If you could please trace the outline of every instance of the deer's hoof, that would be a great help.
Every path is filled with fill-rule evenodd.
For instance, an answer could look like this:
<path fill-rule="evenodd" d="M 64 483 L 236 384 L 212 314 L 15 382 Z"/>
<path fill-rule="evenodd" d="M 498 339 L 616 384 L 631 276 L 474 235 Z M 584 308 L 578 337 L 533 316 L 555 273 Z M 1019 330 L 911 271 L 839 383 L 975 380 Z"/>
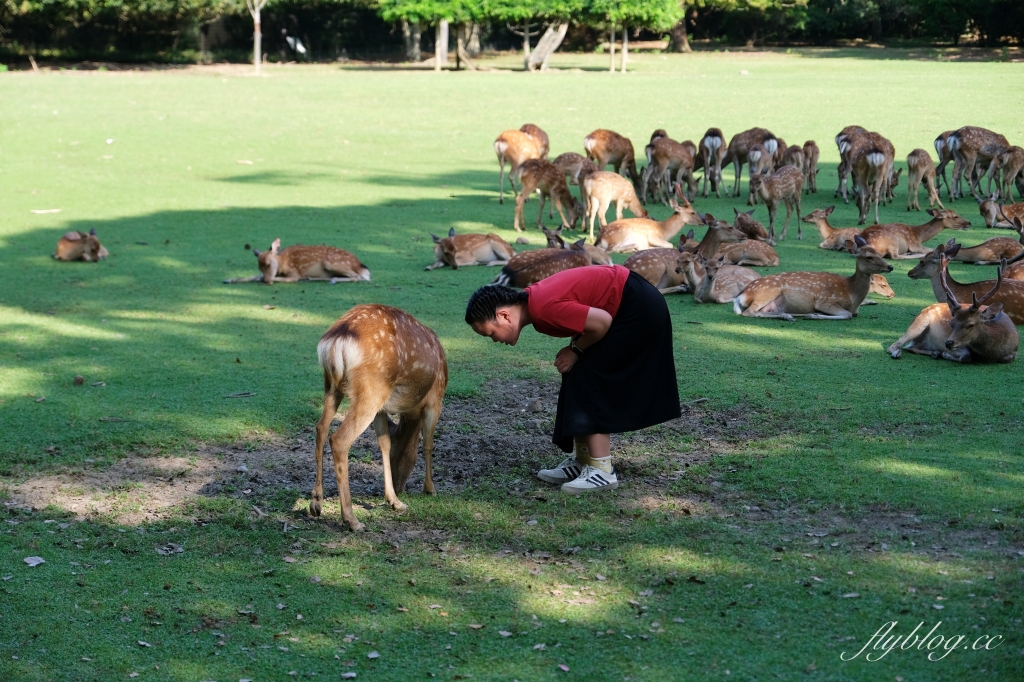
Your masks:
<path fill-rule="evenodd" d="M 356 520 L 353 520 L 349 522 L 350 531 L 355 532 L 362 532 L 366 530 L 365 525 L 360 522 Z"/>
<path fill-rule="evenodd" d="M 399 512 L 403 512 L 407 510 L 408 506 L 396 498 L 391 504 L 394 511 Z"/>
<path fill-rule="evenodd" d="M 310 503 L 309 508 L 309 514 L 313 517 L 320 517 L 322 510 L 322 503 L 321 499 L 313 498 Z"/>

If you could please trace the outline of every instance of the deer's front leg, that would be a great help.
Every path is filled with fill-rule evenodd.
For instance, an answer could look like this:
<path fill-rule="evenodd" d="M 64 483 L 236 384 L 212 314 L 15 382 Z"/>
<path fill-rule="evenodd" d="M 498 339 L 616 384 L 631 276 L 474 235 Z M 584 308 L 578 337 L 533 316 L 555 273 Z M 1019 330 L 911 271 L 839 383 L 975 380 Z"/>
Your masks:
<path fill-rule="evenodd" d="M 399 500 L 394 488 L 391 466 L 391 448 L 392 442 L 389 427 L 389 421 L 386 413 L 380 411 L 373 420 L 373 427 L 377 435 L 378 442 L 382 455 L 384 482 L 384 490 L 385 498 L 395 511 L 403 511 L 408 507 Z"/>

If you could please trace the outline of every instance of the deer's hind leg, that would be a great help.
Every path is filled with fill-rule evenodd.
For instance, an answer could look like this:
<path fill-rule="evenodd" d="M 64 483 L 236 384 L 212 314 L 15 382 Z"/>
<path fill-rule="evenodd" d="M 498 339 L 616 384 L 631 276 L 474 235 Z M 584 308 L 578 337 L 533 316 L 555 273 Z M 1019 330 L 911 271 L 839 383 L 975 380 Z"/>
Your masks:
<path fill-rule="evenodd" d="M 382 411 L 376 414 L 372 421 L 382 455 L 384 482 L 384 490 L 385 498 L 395 511 L 403 511 L 408 507 L 399 500 L 395 491 L 391 465 L 392 441 L 390 426 L 390 421 L 386 413 Z M 406 419 L 404 415 L 400 419 L 400 423 Z M 400 456 L 397 458 L 401 461 L 401 453 L 396 453 Z M 398 434 L 396 430 L 396 442 Z"/>
<path fill-rule="evenodd" d="M 363 391 L 365 387 L 353 386 L 350 393 L 352 399 L 349 412 L 331 437 L 332 454 L 338 485 L 343 519 L 353 531 L 361 531 L 364 527 L 354 516 L 349 485 L 348 456 L 352 443 L 373 421 L 384 400 L 374 400 L 373 390 Z"/>
<path fill-rule="evenodd" d="M 315 472 L 315 480 L 309 509 L 311 516 L 318 517 L 322 514 L 323 488 L 323 455 L 330 427 L 342 398 L 341 393 L 327 386 L 325 392 L 323 410 L 316 427 L 315 454 L 316 467 Z"/>

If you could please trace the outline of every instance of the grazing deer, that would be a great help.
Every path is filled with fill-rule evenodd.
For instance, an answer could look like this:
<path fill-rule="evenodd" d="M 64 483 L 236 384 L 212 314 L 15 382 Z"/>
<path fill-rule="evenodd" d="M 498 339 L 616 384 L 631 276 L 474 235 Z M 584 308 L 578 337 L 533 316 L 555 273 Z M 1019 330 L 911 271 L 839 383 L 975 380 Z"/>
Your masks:
<path fill-rule="evenodd" d="M 595 164 L 589 159 L 574 152 L 566 152 L 556 157 L 553 163 L 565 174 L 570 185 L 581 185 L 582 179 L 588 174 L 598 170 Z"/>
<path fill-rule="evenodd" d="M 599 129 L 586 136 L 584 140 L 584 147 L 588 158 L 592 160 L 599 170 L 603 170 L 610 164 L 614 167 L 616 172 L 629 178 L 633 182 L 634 191 L 639 194 L 642 190 L 641 178 L 637 170 L 633 145 L 629 139 L 611 130 Z"/>
<path fill-rule="evenodd" d="M 540 159 L 542 150 L 537 141 L 531 136 L 519 130 L 506 130 L 499 135 L 493 145 L 500 164 L 499 175 L 499 186 L 500 190 L 499 203 L 503 204 L 504 194 L 505 164 L 509 164 L 508 178 L 514 197 L 518 195 L 514 180 L 521 164 L 530 159 Z"/>
<path fill-rule="evenodd" d="M 774 167 L 773 160 L 773 156 L 764 145 L 759 144 L 755 144 L 748 150 L 749 174 L 751 179 L 765 171 L 770 172 Z M 747 205 L 756 205 L 757 201 L 756 193 L 752 184 L 749 185 L 748 192 Z"/>
<path fill-rule="evenodd" d="M 804 143 L 803 149 L 804 159 L 804 165 L 803 169 L 806 180 L 807 186 L 805 190 L 807 194 L 813 193 L 817 194 L 817 189 L 816 180 L 819 170 L 817 166 L 820 154 L 820 150 L 817 144 L 813 140 L 809 140 Z"/>
<path fill-rule="evenodd" d="M 589 244 L 583 243 L 582 248 L 590 259 L 591 264 L 598 265 L 612 265 L 612 259 L 605 250 Z M 543 228 L 542 230 L 547 240 L 547 248 L 569 249 L 574 247 L 571 243 L 567 244 L 564 240 L 561 234 L 563 228 L 560 227 L 553 231 Z"/>
<path fill-rule="evenodd" d="M 484 234 L 476 233 L 456 235 L 454 228 L 450 228 L 448 237 L 442 239 L 434 235 L 430 235 L 435 243 L 434 249 L 436 262 L 426 267 L 427 271 L 447 266 L 453 269 L 479 265 L 493 266 L 505 265 L 514 254 L 513 247 L 493 233 Z"/>
<path fill-rule="evenodd" d="M 804 147 L 793 145 L 787 148 L 783 154 L 782 161 L 778 166 L 787 165 L 792 165 L 804 172 L 805 164 Z"/>
<path fill-rule="evenodd" d="M 777 144 L 776 149 L 773 154 L 771 169 L 774 170 L 784 165 L 784 157 L 789 147 L 783 138 L 777 136 Z"/>
<path fill-rule="evenodd" d="M 686 282 L 685 274 L 679 271 L 677 265 L 677 260 L 681 253 L 686 253 L 680 248 L 653 248 L 634 253 L 623 263 L 624 267 L 638 273 L 659 290 L 662 294 L 679 293 L 685 293 L 691 291 Z"/>
<path fill-rule="evenodd" d="M 250 282 L 262 282 L 269 285 L 276 283 L 293 283 L 301 280 L 316 281 L 328 281 L 332 285 L 340 282 L 371 281 L 371 272 L 352 252 L 325 245 L 313 246 L 294 245 L 281 250 L 279 238 L 274 240 L 269 250 L 261 252 L 253 248 L 261 274 L 252 277 L 223 280 L 227 284 Z"/>
<path fill-rule="evenodd" d="M 936 171 L 930 156 L 926 150 L 918 148 L 913 150 L 907 157 L 908 179 L 908 190 L 907 211 L 914 210 L 921 211 L 918 200 L 918 190 L 923 180 L 928 194 L 929 206 L 934 207 L 937 203 L 939 208 L 944 208 L 935 185 Z"/>
<path fill-rule="evenodd" d="M 645 149 L 648 164 L 643 173 L 642 183 L 644 192 L 642 199 L 646 200 L 651 183 L 655 184 L 657 196 L 652 197 L 667 205 L 670 195 L 672 182 L 686 182 L 687 194 L 690 200 L 696 191 L 696 182 L 693 175 L 695 148 L 692 144 L 680 143 L 666 136 L 654 137 Z"/>
<path fill-rule="evenodd" d="M 619 252 L 640 251 L 655 247 L 668 248 L 672 246 L 670 241 L 686 225 L 703 225 L 702 217 L 685 198 L 681 196 L 679 205 L 671 199 L 669 203 L 674 212 L 662 222 L 647 218 L 621 219 L 602 227 L 595 244 L 599 247 L 611 253 Z"/>
<path fill-rule="evenodd" d="M 96 235 L 95 227 L 87 233 L 79 231 L 70 231 L 66 233 L 59 239 L 53 256 L 55 260 L 68 262 L 72 261 L 95 262 L 107 257 L 109 253 L 107 249 L 101 245 Z"/>
<path fill-rule="evenodd" d="M 789 222 L 795 207 L 798 217 L 801 211 L 801 202 L 803 179 L 803 171 L 792 166 L 784 166 L 770 175 L 767 170 L 751 175 L 750 182 L 752 192 L 761 198 L 768 207 L 769 215 L 769 237 L 774 241 L 774 220 L 779 204 L 784 202 L 787 213 L 785 223 L 779 239 L 785 239 Z M 802 229 L 799 221 L 797 221 L 798 239 L 802 239 Z"/>
<path fill-rule="evenodd" d="M 517 232 L 522 231 L 524 222 L 523 211 L 524 203 L 533 192 L 537 191 L 540 196 L 540 205 L 537 221 L 537 228 L 542 226 L 543 210 L 546 200 L 550 197 L 562 220 L 564 226 L 574 229 L 582 209 L 578 201 L 570 193 L 564 173 L 554 164 L 542 159 L 532 159 L 524 162 L 518 169 L 521 190 L 516 200 L 514 227 Z"/>
<path fill-rule="evenodd" d="M 863 133 L 850 138 L 849 160 L 853 187 L 857 193 L 857 203 L 860 213 L 858 224 L 865 224 L 871 204 L 875 206 L 875 225 L 879 223 L 878 211 L 879 202 L 885 199 L 885 185 L 890 181 L 895 157 L 895 150 L 891 142 L 878 133 Z"/>
<path fill-rule="evenodd" d="M 748 162 L 748 155 L 751 148 L 759 143 L 773 155 L 778 148 L 778 142 L 774 134 L 764 128 L 753 128 L 733 136 L 729 143 L 727 155 L 723 162 L 723 166 L 730 162 L 734 165 L 735 175 L 734 187 L 731 196 L 739 196 L 743 165 Z"/>
<path fill-rule="evenodd" d="M 708 197 L 708 184 L 710 180 L 711 191 L 715 192 L 717 197 L 721 199 L 721 191 L 722 177 L 721 172 L 723 163 L 728 153 L 728 149 L 725 143 L 724 133 L 719 128 L 709 128 L 700 141 L 698 147 L 699 161 L 695 163 L 695 171 L 700 164 L 704 169 L 702 196 Z"/>
<path fill-rule="evenodd" d="M 1002 135 L 986 129 L 974 126 L 965 126 L 952 133 L 947 140 L 947 147 L 953 155 L 954 162 L 953 179 L 953 191 L 955 199 L 964 196 L 961 185 L 961 177 L 966 175 L 968 187 L 975 198 L 979 199 L 978 188 L 981 178 L 976 176 L 975 170 L 978 163 L 989 164 L 992 157 L 1010 146 L 1006 138 Z"/>
<path fill-rule="evenodd" d="M 919 258 L 929 253 L 929 248 L 924 246 L 924 242 L 929 241 L 945 229 L 964 230 L 969 228 L 970 222 L 949 209 L 927 209 L 926 213 L 933 217 L 925 224 L 913 226 L 897 223 L 870 226 L 860 233 L 870 246 L 887 258 L 898 259 L 910 259 Z"/>
<path fill-rule="evenodd" d="M 389 306 L 370 304 L 353 307 L 321 337 L 316 350 L 324 375 L 324 405 L 316 430 L 316 476 L 309 509 L 311 516 L 320 517 L 324 498 L 322 473 L 324 449 L 332 422 L 346 395 L 351 401 L 343 422 L 330 437 L 331 451 L 338 487 L 343 520 L 353 532 L 364 528 L 353 514 L 348 476 L 348 454 L 354 440 L 372 423 L 382 455 L 385 499 L 397 512 L 406 509 L 395 492 L 403 490 L 417 458 L 417 447 L 422 432 L 425 469 L 424 492 L 433 495 L 432 464 L 434 430 L 441 412 L 448 374 L 445 354 L 435 334 L 406 312 Z M 400 415 L 397 427 L 389 420 L 388 413 Z"/>
<path fill-rule="evenodd" d="M 986 226 L 990 228 L 1013 228 L 1012 222 L 1014 218 L 1024 219 L 1024 202 L 1007 205 L 1002 205 L 997 202 L 997 197 L 994 195 L 990 198 L 978 200 L 981 215 L 983 216 Z"/>
<path fill-rule="evenodd" d="M 748 239 L 770 242 L 770 237 L 768 231 L 760 222 L 752 217 L 756 209 L 752 209 L 746 212 L 742 212 L 734 207 L 735 217 L 733 226 L 745 234 Z"/>
<path fill-rule="evenodd" d="M 1017 178 L 1024 169 L 1024 149 L 1018 146 L 1011 146 L 992 158 L 988 172 L 989 176 L 988 193 L 991 194 L 991 181 L 994 176 L 997 180 L 997 193 L 1003 201 L 1012 201 L 1012 188 Z"/>
<path fill-rule="evenodd" d="M 953 155 L 948 146 L 948 138 L 956 131 L 950 130 L 942 133 L 934 140 L 933 145 L 936 151 L 938 159 L 938 163 L 936 169 L 936 180 L 937 188 L 941 186 L 939 179 L 946 185 L 948 197 L 950 201 L 954 200 L 952 185 L 949 182 L 946 173 L 946 167 L 953 159 Z"/>
<path fill-rule="evenodd" d="M 493 283 L 519 288 L 523 288 L 563 270 L 595 264 L 608 264 L 607 262 L 595 263 L 592 256 L 584 248 L 584 240 L 578 240 L 567 249 L 555 248 L 545 248 L 517 253 L 502 269 L 501 273 Z"/>
<path fill-rule="evenodd" d="M 818 230 L 823 240 L 818 247 L 822 249 L 840 251 L 847 251 L 846 243 L 862 233 L 861 228 L 846 228 L 836 229 L 831 226 L 827 218 L 834 210 L 836 206 L 830 206 L 824 209 L 816 209 L 800 220 L 805 223 L 814 224 Z"/>
<path fill-rule="evenodd" d="M 677 257 L 677 272 L 685 275 L 687 283 L 694 296 L 695 303 L 730 303 L 751 282 L 761 277 L 758 273 L 748 268 L 727 264 L 722 257 L 707 259 L 700 254 L 684 252 Z"/>
<path fill-rule="evenodd" d="M 647 218 L 648 214 L 641 204 L 631 183 L 618 174 L 605 171 L 597 171 L 587 175 L 582 182 L 583 192 L 585 196 L 587 214 L 586 218 L 589 224 L 590 240 L 594 240 L 594 222 L 598 219 L 603 229 L 607 224 L 605 215 L 609 206 L 614 202 L 616 209 L 616 221 L 621 220 L 624 208 L 629 209 L 637 218 Z"/>
<path fill-rule="evenodd" d="M 850 252 L 857 256 L 855 274 L 848 277 L 826 272 L 796 272 L 765 276 L 752 282 L 734 299 L 734 312 L 746 316 L 779 318 L 791 321 L 798 315 L 809 319 L 832 320 L 847 320 L 857 315 L 860 306 L 869 292 L 871 274 L 892 272 L 892 267 L 858 235 L 850 245 Z"/>
<path fill-rule="evenodd" d="M 838 184 L 834 197 L 837 198 L 841 195 L 845 203 L 849 203 L 848 199 L 847 182 L 852 171 L 852 166 L 850 162 L 851 141 L 853 137 L 868 133 L 866 129 L 860 126 L 853 125 L 843 128 L 834 140 L 840 153 L 840 162 L 837 168 Z"/>
<path fill-rule="evenodd" d="M 519 130 L 533 139 L 536 143 L 540 151 L 540 158 L 546 160 L 550 149 L 548 136 L 544 130 L 533 124 L 523 124 Z"/>
<path fill-rule="evenodd" d="M 884 203 L 889 204 L 893 202 L 895 197 L 895 190 L 898 186 L 900 177 L 904 169 L 900 167 L 891 170 L 883 186 Z"/>
<path fill-rule="evenodd" d="M 971 297 L 985 294 L 992 288 L 993 280 L 987 280 L 970 283 L 961 283 L 954 280 L 947 273 L 945 285 L 942 280 L 943 260 L 955 256 L 960 246 L 952 238 L 945 244 L 940 244 L 923 257 L 917 265 L 908 272 L 908 276 L 913 279 L 928 279 L 931 283 L 934 295 L 939 302 L 945 300 L 947 287 L 958 300 L 966 300 Z M 1015 324 L 1024 324 L 1024 281 L 1004 279 L 995 298 L 995 302 L 1003 303 L 1003 309 Z"/>

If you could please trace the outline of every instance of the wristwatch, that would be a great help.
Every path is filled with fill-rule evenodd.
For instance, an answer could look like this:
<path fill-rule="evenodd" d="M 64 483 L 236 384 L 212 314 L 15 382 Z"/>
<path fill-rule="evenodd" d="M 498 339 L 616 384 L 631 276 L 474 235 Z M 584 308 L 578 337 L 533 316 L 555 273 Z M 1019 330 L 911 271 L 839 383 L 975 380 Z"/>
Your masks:
<path fill-rule="evenodd" d="M 576 340 L 572 339 L 570 343 L 570 348 L 578 357 L 582 357 L 584 353 L 583 349 L 579 348 L 576 344 Z"/>

